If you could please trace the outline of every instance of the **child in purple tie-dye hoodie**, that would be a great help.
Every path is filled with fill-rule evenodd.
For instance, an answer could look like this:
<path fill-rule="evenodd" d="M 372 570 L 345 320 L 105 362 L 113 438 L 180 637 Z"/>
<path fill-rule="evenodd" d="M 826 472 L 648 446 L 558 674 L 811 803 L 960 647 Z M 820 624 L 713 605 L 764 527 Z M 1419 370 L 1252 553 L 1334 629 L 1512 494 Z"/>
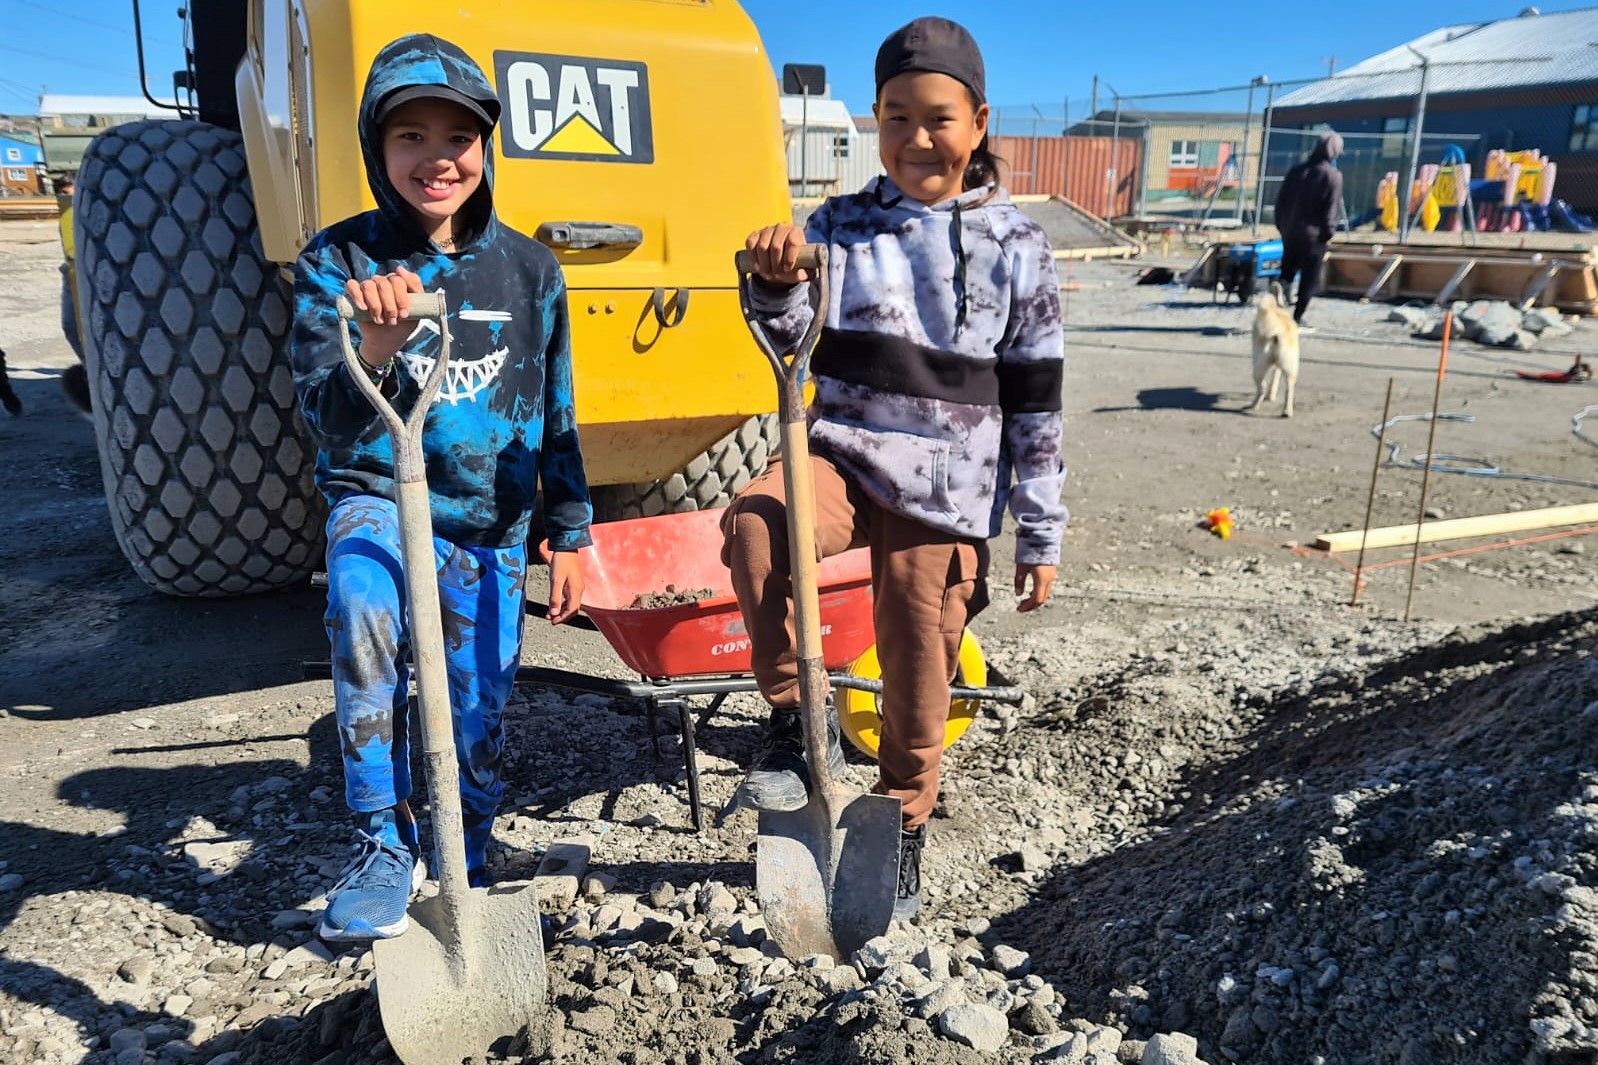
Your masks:
<path fill-rule="evenodd" d="M 944 18 L 920 18 L 897 31 L 882 44 L 875 65 L 883 175 L 853 195 L 830 198 L 801 229 L 783 223 L 754 232 L 747 243 L 758 261 L 755 305 L 774 340 L 794 342 L 813 319 L 806 272 L 796 268 L 796 253 L 806 242 L 827 243 L 833 300 L 812 364 L 816 392 L 809 414 L 817 504 L 816 547 L 825 556 L 863 545 L 871 547 L 876 635 L 884 683 L 877 791 L 903 801 L 898 917 L 908 919 L 920 908 L 919 858 L 936 793 L 950 694 L 963 627 L 986 603 L 987 539 L 999 532 L 1006 505 L 1017 524 L 1015 589 L 1023 613 L 1044 605 L 1052 588 L 1067 511 L 1062 504 L 1061 395 L 1063 340 L 1057 276 L 1050 242 L 997 185 L 997 161 L 988 149 L 983 63 L 967 30 Z M 770 735 L 739 792 L 745 806 L 790 811 L 806 803 L 806 768 L 796 711 L 798 696 L 781 471 L 774 466 L 735 499 L 724 520 L 725 553 L 752 643 L 755 675 L 772 710 Z M 834 771 L 845 769 L 834 721 L 829 748 Z"/>

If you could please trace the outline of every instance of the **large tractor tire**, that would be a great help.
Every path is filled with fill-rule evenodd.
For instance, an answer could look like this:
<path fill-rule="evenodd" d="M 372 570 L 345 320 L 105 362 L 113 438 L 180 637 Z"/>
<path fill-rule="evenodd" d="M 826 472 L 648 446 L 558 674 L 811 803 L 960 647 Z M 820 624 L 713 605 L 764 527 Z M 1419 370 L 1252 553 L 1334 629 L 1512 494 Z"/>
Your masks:
<path fill-rule="evenodd" d="M 775 414 L 753 417 L 691 462 L 685 469 L 665 480 L 634 484 L 602 486 L 591 489 L 595 521 L 611 521 L 714 508 L 728 504 L 736 493 L 761 473 L 777 451 L 777 422 Z"/>
<path fill-rule="evenodd" d="M 312 481 L 314 456 L 299 425 L 286 341 L 292 318 L 290 291 L 278 269 L 262 252 L 240 135 L 197 121 L 141 121 L 114 127 L 91 141 L 78 176 L 75 218 L 79 303 L 101 464 L 115 538 L 140 577 L 159 592 L 188 596 L 225 596 L 263 591 L 305 580 L 321 560 L 325 507 Z"/>

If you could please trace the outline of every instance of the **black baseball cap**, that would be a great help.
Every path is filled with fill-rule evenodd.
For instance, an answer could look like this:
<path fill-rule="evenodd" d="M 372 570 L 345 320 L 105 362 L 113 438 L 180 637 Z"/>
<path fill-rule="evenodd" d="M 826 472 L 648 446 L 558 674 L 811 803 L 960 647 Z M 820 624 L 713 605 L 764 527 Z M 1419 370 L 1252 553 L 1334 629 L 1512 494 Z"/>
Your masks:
<path fill-rule="evenodd" d="M 430 98 L 443 100 L 459 105 L 473 114 L 486 132 L 493 130 L 499 116 L 500 106 L 497 100 L 479 101 L 447 85 L 439 84 L 417 84 L 397 88 L 382 98 L 376 110 L 376 122 L 380 125 L 400 106 L 417 99 Z"/>
<path fill-rule="evenodd" d="M 916 19 L 892 33 L 879 48 L 875 66 L 876 89 L 879 95 L 886 81 L 905 72 L 924 72 L 941 73 L 954 78 L 972 90 L 979 103 L 986 101 L 984 63 L 976 42 L 964 27 L 946 18 L 930 16 Z"/>

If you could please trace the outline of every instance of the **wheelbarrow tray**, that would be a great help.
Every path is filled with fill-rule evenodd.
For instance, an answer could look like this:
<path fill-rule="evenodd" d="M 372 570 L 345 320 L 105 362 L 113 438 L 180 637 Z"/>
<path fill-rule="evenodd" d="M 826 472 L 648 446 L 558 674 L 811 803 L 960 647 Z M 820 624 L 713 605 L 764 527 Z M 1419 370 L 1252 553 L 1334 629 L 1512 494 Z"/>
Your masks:
<path fill-rule="evenodd" d="M 721 560 L 720 508 L 592 525 L 593 547 L 585 553 L 586 586 L 583 610 L 629 668 L 650 679 L 749 673 L 752 667 L 749 640 L 726 567 Z M 845 669 L 874 644 L 869 551 L 863 547 L 826 559 L 820 567 L 819 590 L 824 659 L 828 669 Z M 640 597 L 705 590 L 712 594 L 696 601 L 653 607 L 631 607 Z"/>

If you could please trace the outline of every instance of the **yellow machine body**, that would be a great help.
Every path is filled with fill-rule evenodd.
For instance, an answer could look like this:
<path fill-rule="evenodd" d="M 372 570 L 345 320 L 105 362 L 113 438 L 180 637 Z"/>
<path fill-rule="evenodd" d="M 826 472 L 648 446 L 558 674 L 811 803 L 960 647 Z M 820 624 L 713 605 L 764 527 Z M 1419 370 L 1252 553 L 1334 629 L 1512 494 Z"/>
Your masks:
<path fill-rule="evenodd" d="M 402 32 L 431 32 L 462 47 L 486 72 L 501 97 L 502 119 L 495 135 L 495 203 L 501 220 L 529 235 L 573 221 L 632 227 L 642 236 L 635 248 L 562 246 L 552 238 L 568 282 L 579 424 L 590 483 L 598 485 L 649 481 L 669 476 L 746 419 L 773 409 L 769 369 L 755 350 L 740 316 L 731 253 L 754 228 L 791 218 L 777 91 L 770 61 L 748 16 L 731 0 L 583 0 L 582 4 L 496 0 L 452 7 L 407 0 L 253 0 L 247 52 L 236 79 L 249 170 L 265 251 L 274 262 L 290 263 L 309 236 L 327 224 L 373 207 L 356 134 L 360 94 L 373 56 Z"/>

